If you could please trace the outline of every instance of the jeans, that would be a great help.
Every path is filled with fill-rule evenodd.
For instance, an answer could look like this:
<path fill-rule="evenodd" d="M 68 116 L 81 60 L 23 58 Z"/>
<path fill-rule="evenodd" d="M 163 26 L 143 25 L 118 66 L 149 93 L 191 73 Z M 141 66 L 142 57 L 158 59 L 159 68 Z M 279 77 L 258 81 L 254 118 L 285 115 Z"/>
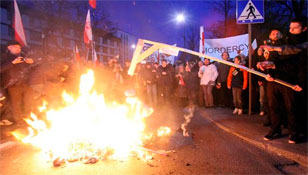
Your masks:
<path fill-rule="evenodd" d="M 263 84 L 262 86 L 259 86 L 259 97 L 260 107 L 260 111 L 261 111 L 265 112 L 267 104 L 266 105 L 267 101 L 265 92 L 265 88 Z"/>
<path fill-rule="evenodd" d="M 213 85 L 201 85 L 204 96 L 205 106 L 208 107 L 212 107 L 214 106 L 213 95 L 212 91 L 213 89 Z"/>
<path fill-rule="evenodd" d="M 243 108 L 242 101 L 242 90 L 243 89 L 239 88 L 232 87 L 233 101 L 233 105 L 234 103 L 235 108 L 241 109 Z"/>

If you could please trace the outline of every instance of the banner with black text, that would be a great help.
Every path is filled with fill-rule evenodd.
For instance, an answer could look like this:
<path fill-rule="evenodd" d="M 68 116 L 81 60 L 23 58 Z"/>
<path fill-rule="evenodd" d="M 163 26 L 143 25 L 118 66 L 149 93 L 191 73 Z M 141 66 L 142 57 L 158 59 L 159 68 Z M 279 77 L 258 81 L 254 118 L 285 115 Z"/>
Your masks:
<path fill-rule="evenodd" d="M 244 35 L 240 35 L 231 37 L 215 39 L 204 39 L 204 53 L 205 55 L 209 55 L 217 58 L 221 58 L 221 54 L 224 52 L 228 52 L 230 56 L 230 58 L 233 58 L 238 55 L 237 51 L 240 50 L 242 55 L 243 54 L 246 56 L 248 56 L 248 34 L 242 34 Z M 257 46 L 256 40 L 254 40 L 252 44 L 252 48 L 255 49 Z"/>

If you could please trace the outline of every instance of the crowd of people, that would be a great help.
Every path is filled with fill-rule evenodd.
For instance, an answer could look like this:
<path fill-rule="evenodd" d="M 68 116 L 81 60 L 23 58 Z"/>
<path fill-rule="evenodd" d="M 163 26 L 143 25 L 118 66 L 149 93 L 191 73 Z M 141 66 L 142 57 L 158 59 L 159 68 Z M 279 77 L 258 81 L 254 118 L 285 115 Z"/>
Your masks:
<path fill-rule="evenodd" d="M 8 51 L 1 59 L 1 116 L 12 116 L 1 122 L 8 125 L 12 121 L 18 124 L 27 115 L 37 107 L 43 98 L 57 106 L 62 89 L 68 89 L 73 92 L 78 92 L 76 85 L 81 74 L 88 67 L 92 67 L 96 75 L 96 88 L 103 93 L 108 101 L 125 102 L 125 90 L 134 89 L 137 96 L 150 106 L 158 108 L 168 105 L 176 105 L 180 107 L 191 105 L 208 108 L 221 107 L 234 108 L 233 114 L 242 115 L 244 107 L 247 102 L 245 93 L 248 86 L 248 71 L 217 62 L 213 62 L 206 58 L 202 61 L 189 61 L 174 65 L 170 64 L 167 60 L 161 60 L 161 64 L 148 62 L 144 64 L 138 63 L 133 77 L 127 74 L 131 61 L 126 61 L 123 68 L 117 59 L 110 59 L 107 65 L 94 65 L 90 62 L 81 65 L 72 59 L 56 59 L 51 56 L 41 59 L 34 59 L 28 58 L 22 54 L 20 45 L 16 42 L 10 42 L 7 47 Z M 265 41 L 263 45 L 253 52 L 253 68 L 266 74 L 268 78 L 256 77 L 258 87 L 256 93 L 258 93 L 260 110 L 259 115 L 265 118 L 264 126 L 270 126 L 269 132 L 264 137 L 265 141 L 277 138 L 281 135 L 282 125 L 288 128 L 290 137 L 288 143 L 298 143 L 300 133 L 306 135 L 307 101 L 307 21 L 300 19 L 291 20 L 289 33 L 284 37 L 278 29 L 274 29 L 269 32 L 269 39 Z M 232 61 L 236 64 L 247 66 L 248 60 L 241 54 L 231 59 L 228 52 L 223 52 L 220 57 L 226 61 Z M 273 79 L 279 79 L 295 85 L 293 89 L 274 82 Z"/>

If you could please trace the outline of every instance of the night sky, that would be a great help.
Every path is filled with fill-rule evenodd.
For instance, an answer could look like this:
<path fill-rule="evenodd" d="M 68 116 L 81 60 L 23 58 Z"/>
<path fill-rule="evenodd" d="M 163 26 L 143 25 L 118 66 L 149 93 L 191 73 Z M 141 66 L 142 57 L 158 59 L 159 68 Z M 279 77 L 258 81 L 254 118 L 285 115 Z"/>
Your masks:
<path fill-rule="evenodd" d="M 164 1 L 98 1 L 98 6 L 103 6 L 109 16 L 111 21 L 115 23 L 115 26 L 124 31 L 134 35 L 138 38 L 140 38 L 171 44 L 178 43 L 178 46 L 184 45 L 182 36 L 185 29 L 188 30 L 188 25 L 194 25 L 198 26 L 203 25 L 207 27 L 217 20 L 222 18 L 222 16 L 216 13 L 214 13 L 210 5 L 210 1 L 170 1 L 166 0 Z M 186 17 L 185 23 L 176 23 L 175 18 L 178 13 L 183 13 Z"/>

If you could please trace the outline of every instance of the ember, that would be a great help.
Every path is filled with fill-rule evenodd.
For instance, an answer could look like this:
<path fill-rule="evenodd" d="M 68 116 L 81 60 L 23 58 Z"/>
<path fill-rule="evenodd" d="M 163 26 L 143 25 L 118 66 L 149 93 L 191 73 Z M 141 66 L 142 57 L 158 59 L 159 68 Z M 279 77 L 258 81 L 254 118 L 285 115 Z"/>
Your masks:
<path fill-rule="evenodd" d="M 155 134 L 145 132 L 146 127 L 143 119 L 151 114 L 154 109 L 145 107 L 136 97 L 127 97 L 127 104 L 120 104 L 114 103 L 106 105 L 103 94 L 98 94 L 93 90 L 94 78 L 94 72 L 90 69 L 87 73 L 81 76 L 79 92 L 79 96 L 75 98 L 64 91 L 62 96 L 65 106 L 59 109 L 48 109 L 46 101 L 40 109 L 46 115 L 47 121 L 40 120 L 33 112 L 30 118 L 24 119 L 29 125 L 28 129 L 29 134 L 26 136 L 16 131 L 12 132 L 15 137 L 23 142 L 39 147 L 45 152 L 48 153 L 50 158 L 53 162 L 54 166 L 60 166 L 67 162 L 73 162 L 77 160 L 85 160 L 85 163 L 95 163 L 100 159 L 118 159 L 122 160 L 131 156 L 135 156 L 144 160 L 152 157 L 149 151 L 143 147 Z M 170 133 L 172 131 L 167 127 L 162 127 L 161 131 L 157 131 L 157 136 L 162 136 Z"/>

